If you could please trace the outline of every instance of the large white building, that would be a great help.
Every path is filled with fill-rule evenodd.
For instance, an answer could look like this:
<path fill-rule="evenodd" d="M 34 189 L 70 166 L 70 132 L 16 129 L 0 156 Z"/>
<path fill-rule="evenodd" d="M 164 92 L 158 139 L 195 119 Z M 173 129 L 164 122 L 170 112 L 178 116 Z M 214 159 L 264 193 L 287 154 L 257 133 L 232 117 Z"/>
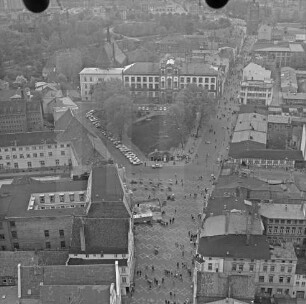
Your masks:
<path fill-rule="evenodd" d="M 253 63 L 248 64 L 243 70 L 243 79 L 240 85 L 240 102 L 243 104 L 264 105 L 268 106 L 271 104 L 273 96 L 273 81 L 271 78 L 271 71 L 267 70 L 259 65 Z"/>
<path fill-rule="evenodd" d="M 80 75 L 81 97 L 83 101 L 87 101 L 91 100 L 92 88 L 92 86 L 99 82 L 112 79 L 118 79 L 122 81 L 123 68 L 99 69 L 101 68 L 85 68 L 79 73 Z"/>

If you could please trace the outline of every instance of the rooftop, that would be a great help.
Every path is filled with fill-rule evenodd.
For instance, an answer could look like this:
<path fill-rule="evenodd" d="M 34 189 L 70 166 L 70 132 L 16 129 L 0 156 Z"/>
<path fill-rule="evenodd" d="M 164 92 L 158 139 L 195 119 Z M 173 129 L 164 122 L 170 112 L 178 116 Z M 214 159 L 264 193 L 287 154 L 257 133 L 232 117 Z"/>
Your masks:
<path fill-rule="evenodd" d="M 294 247 L 292 243 L 286 243 L 281 246 L 272 246 L 274 247 L 270 249 L 271 251 L 271 259 L 278 259 L 280 258 L 288 260 L 297 260 L 297 256 L 296 256 Z"/>
<path fill-rule="evenodd" d="M 284 92 L 282 93 L 283 99 L 292 99 L 301 100 L 301 99 L 306 101 L 306 93 L 294 93 L 288 92 Z"/>
<path fill-rule="evenodd" d="M 266 203 L 260 203 L 259 213 L 263 216 L 267 218 L 284 219 L 304 220 L 306 218 L 306 214 L 305 205 L 299 204 L 290 204 L 288 205 L 284 204 Z"/>
<path fill-rule="evenodd" d="M 73 285 L 109 285 L 116 282 L 116 274 L 114 265 L 103 265 L 101 264 L 97 265 L 72 265 L 68 266 L 64 265 L 56 266 L 21 266 L 21 288 L 22 298 L 36 297 L 40 295 L 41 283 L 42 282 L 44 287 L 45 285 L 56 286 L 61 285 L 67 287 Z M 27 293 L 30 289 L 31 294 Z"/>
<path fill-rule="evenodd" d="M 120 180 L 117 169 L 115 165 L 108 165 L 101 167 L 92 169 L 92 182 L 91 197 L 93 203 L 108 202 L 121 201 L 123 200 L 124 192 Z"/>
<path fill-rule="evenodd" d="M 244 114 L 239 114 L 238 117 L 235 128 L 235 132 L 240 131 L 250 130 L 251 131 L 266 132 L 267 130 L 267 116 L 256 113 L 242 113 Z"/>
<path fill-rule="evenodd" d="M 58 304 L 77 303 L 81 303 L 92 304 L 101 303 L 105 304 L 110 303 L 110 284 L 106 285 L 71 285 L 67 286 L 59 285 L 45 286 L 47 285 L 40 286 L 40 294 L 41 304 L 49 304 L 54 303 Z"/>
<path fill-rule="evenodd" d="M 119 254 L 127 254 L 128 252 L 129 219 L 118 219 L 110 218 L 106 219 L 96 218 L 83 218 L 75 217 L 73 222 L 70 253 L 75 254 L 79 253 L 94 254 L 106 253 Z M 82 227 L 83 227 L 85 243 L 85 250 L 82 250 L 81 239 Z"/>
<path fill-rule="evenodd" d="M 76 208 L 53 209 L 43 210 L 28 210 L 29 201 L 32 193 L 51 193 L 63 191 L 83 191 L 87 190 L 87 181 L 68 181 L 58 180 L 47 182 L 33 181 L 30 183 L 19 184 L 3 185 L 0 190 L 0 214 L 5 214 L 9 218 L 44 216 L 65 216 L 74 214 L 75 215 L 80 215 L 85 213 L 85 209 L 80 207 Z"/>
<path fill-rule="evenodd" d="M 221 235 L 223 236 L 202 237 L 199 242 L 198 253 L 205 257 L 212 257 L 235 258 L 262 259 L 266 260 L 270 259 L 269 243 L 266 236 L 262 235 L 250 235 L 250 240 L 247 246 L 247 235 Z"/>
<path fill-rule="evenodd" d="M 278 115 L 268 115 L 268 123 L 272 123 L 285 124 L 289 124 L 291 119 L 290 120 L 290 116 Z"/>
<path fill-rule="evenodd" d="M 245 130 L 243 131 L 238 131 L 234 132 L 232 140 L 232 143 L 237 143 L 249 141 L 251 142 L 251 141 L 259 143 L 264 145 L 265 147 L 267 140 L 267 136 L 266 132 L 253 131 L 249 130 Z"/>
<path fill-rule="evenodd" d="M 271 79 L 271 71 L 269 70 L 267 70 L 261 66 L 252 62 L 251 61 L 243 70 L 243 79 L 246 80 L 258 80 L 263 81 L 267 79 Z"/>
<path fill-rule="evenodd" d="M 231 297 L 238 299 L 253 299 L 255 295 L 255 280 L 254 276 L 250 275 L 227 275 L 223 273 L 203 272 L 197 272 L 197 303 L 212 302 L 210 301 L 205 301 L 205 299 L 212 299 L 212 301 L 219 299 L 220 300 L 228 297 L 229 285 L 231 292 Z"/>
<path fill-rule="evenodd" d="M 92 68 L 85 68 L 78 74 L 83 75 L 87 75 L 85 74 L 92 75 L 121 75 L 123 71 L 123 68 L 112 68 L 108 69 Z"/>
<path fill-rule="evenodd" d="M 91 259 L 73 258 L 69 258 L 68 265 L 83 265 L 102 264 L 112 264 L 114 265 L 116 260 L 114 259 Z M 128 260 L 126 259 L 118 259 L 118 266 L 121 267 L 127 266 L 128 264 L 127 265 Z"/>
<path fill-rule="evenodd" d="M 234 211 L 230 211 L 223 215 L 214 216 L 206 218 L 202 230 L 201 237 L 205 237 L 212 236 L 230 234 L 246 234 L 247 230 L 246 231 L 247 225 L 247 220 L 251 223 L 250 215 L 248 220 L 246 212 Z M 249 232 L 254 235 L 262 235 L 264 228 L 260 218 L 258 217 L 254 217 L 253 223 L 250 231 Z"/>
<path fill-rule="evenodd" d="M 282 150 L 270 149 L 250 150 L 246 150 L 233 154 L 230 149 L 229 153 L 229 157 L 237 158 L 242 159 L 248 159 L 246 158 L 254 159 L 275 160 L 284 160 L 286 159 L 290 161 L 303 160 L 302 152 L 301 151 L 291 150 Z"/>
<path fill-rule="evenodd" d="M 266 144 L 264 143 L 248 139 L 248 140 L 241 141 L 237 142 L 232 142 L 230 143 L 229 156 L 235 158 L 240 156 L 240 155 L 243 151 L 254 150 L 265 150 L 266 148 Z"/>
<path fill-rule="evenodd" d="M 136 62 L 124 70 L 124 75 L 148 75 L 146 74 L 158 75 L 159 73 L 159 63 L 145 62 Z"/>
<path fill-rule="evenodd" d="M 40 145 L 44 143 L 49 144 L 54 144 L 58 143 L 57 137 L 60 133 L 61 132 L 45 131 L 37 131 L 39 132 L 34 132 L 14 133 L 0 134 L 0 147 L 6 147 L 23 146 L 36 145 Z"/>

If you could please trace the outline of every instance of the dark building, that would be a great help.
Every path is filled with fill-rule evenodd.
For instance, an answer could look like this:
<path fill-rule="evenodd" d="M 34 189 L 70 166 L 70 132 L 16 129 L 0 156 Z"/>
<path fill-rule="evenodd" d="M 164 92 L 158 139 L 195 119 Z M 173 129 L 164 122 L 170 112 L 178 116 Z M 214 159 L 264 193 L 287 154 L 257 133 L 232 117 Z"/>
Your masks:
<path fill-rule="evenodd" d="M 248 12 L 246 20 L 247 28 L 247 34 L 250 35 L 257 35 L 260 18 L 259 17 L 259 3 L 254 0 L 249 4 Z"/>

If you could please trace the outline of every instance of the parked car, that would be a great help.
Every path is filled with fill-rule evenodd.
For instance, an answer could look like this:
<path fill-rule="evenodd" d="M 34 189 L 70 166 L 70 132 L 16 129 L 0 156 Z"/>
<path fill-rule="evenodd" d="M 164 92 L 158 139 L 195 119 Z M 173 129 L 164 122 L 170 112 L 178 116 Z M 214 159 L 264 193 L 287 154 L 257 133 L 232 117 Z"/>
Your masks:
<path fill-rule="evenodd" d="M 162 164 L 156 163 L 157 164 L 153 164 L 152 167 L 153 169 L 157 168 L 161 168 L 164 166 Z"/>

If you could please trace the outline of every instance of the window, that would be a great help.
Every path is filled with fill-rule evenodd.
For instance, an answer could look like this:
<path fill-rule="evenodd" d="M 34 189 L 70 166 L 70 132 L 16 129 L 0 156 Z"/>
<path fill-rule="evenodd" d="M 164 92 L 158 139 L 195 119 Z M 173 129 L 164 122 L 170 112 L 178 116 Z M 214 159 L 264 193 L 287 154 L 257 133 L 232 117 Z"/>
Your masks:
<path fill-rule="evenodd" d="M 65 151 L 61 151 L 61 155 L 65 155 Z"/>
<path fill-rule="evenodd" d="M 286 234 L 289 234 L 290 232 L 290 227 L 286 227 Z"/>
<path fill-rule="evenodd" d="M 55 196 L 53 195 L 49 195 L 50 203 L 54 203 L 55 201 Z"/>
<path fill-rule="evenodd" d="M 60 237 L 64 237 L 64 230 L 59 230 L 59 233 Z"/>
<path fill-rule="evenodd" d="M 4 234 L 0 234 L 0 240 L 4 240 L 5 238 Z"/>
<path fill-rule="evenodd" d="M 13 243 L 13 248 L 15 249 L 19 249 L 19 243 Z"/>
<path fill-rule="evenodd" d="M 46 203 L 45 202 L 45 196 L 44 195 L 40 195 L 39 197 L 41 205 L 42 204 Z"/>
<path fill-rule="evenodd" d="M 155 77 L 155 82 L 159 82 L 159 77 Z"/>
<path fill-rule="evenodd" d="M 281 288 L 277 288 L 277 294 L 282 294 L 282 289 Z"/>
<path fill-rule="evenodd" d="M 212 263 L 208 263 L 208 270 L 212 270 Z"/>
<path fill-rule="evenodd" d="M 51 249 L 51 243 L 50 242 L 46 242 L 46 249 Z"/>
<path fill-rule="evenodd" d="M 117 258 L 117 254 L 114 254 L 114 257 Z"/>
<path fill-rule="evenodd" d="M 147 81 L 147 77 L 143 77 L 143 82 L 146 82 Z"/>
<path fill-rule="evenodd" d="M 44 230 L 44 235 L 45 237 L 49 237 L 50 236 L 49 231 L 50 230 Z"/>
<path fill-rule="evenodd" d="M 40 157 L 44 157 L 44 153 L 40 153 Z"/>
<path fill-rule="evenodd" d="M 60 194 L 59 196 L 60 200 L 60 202 L 64 202 L 64 194 Z"/>
<path fill-rule="evenodd" d="M 3 229 L 3 224 L 4 223 L 0 222 L 0 229 Z"/>
<path fill-rule="evenodd" d="M 14 221 L 10 221 L 10 227 L 16 227 L 16 225 Z"/>
<path fill-rule="evenodd" d="M 263 271 L 266 272 L 267 272 L 267 266 L 265 264 L 263 267 Z"/>
<path fill-rule="evenodd" d="M 215 83 L 216 78 L 211 78 L 211 83 Z"/>
<path fill-rule="evenodd" d="M 269 276 L 269 283 L 273 283 L 273 279 L 274 277 L 273 276 Z"/>
<path fill-rule="evenodd" d="M 292 271 L 292 267 L 288 267 L 288 273 L 291 273 Z"/>
<path fill-rule="evenodd" d="M 12 238 L 17 238 L 17 231 L 13 231 L 11 232 Z"/>
<path fill-rule="evenodd" d="M 201 77 L 199 77 L 199 83 L 203 83 L 203 78 Z"/>
<path fill-rule="evenodd" d="M 24 149 L 21 147 L 19 147 L 19 151 L 22 151 Z"/>
<path fill-rule="evenodd" d="M 57 159 L 56 158 L 55 162 L 57 166 L 60 165 L 60 161 Z"/>
<path fill-rule="evenodd" d="M 253 272 L 254 270 L 254 264 L 250 264 L 249 269 L 250 272 Z"/>
<path fill-rule="evenodd" d="M 209 82 L 209 78 L 205 78 L 205 83 L 208 83 Z"/>
<path fill-rule="evenodd" d="M 43 166 L 45 166 L 45 161 L 40 161 L 40 165 Z"/>
<path fill-rule="evenodd" d="M 274 272 L 275 270 L 275 266 L 270 266 L 270 272 Z"/>
<path fill-rule="evenodd" d="M 75 198 L 74 200 L 74 193 L 73 193 L 69 194 L 69 196 L 70 202 L 74 202 Z"/>
<path fill-rule="evenodd" d="M 27 162 L 27 164 L 28 168 L 32 168 L 32 163 L 31 162 Z"/>
<path fill-rule="evenodd" d="M 237 267 L 237 265 L 236 264 L 232 264 L 232 271 L 236 271 Z"/>
<path fill-rule="evenodd" d="M 48 156 L 52 156 L 52 152 L 48 152 Z"/>
<path fill-rule="evenodd" d="M 137 82 L 141 82 L 141 77 L 137 77 Z"/>
<path fill-rule="evenodd" d="M 124 267 L 121 268 L 122 273 L 125 273 L 126 272 L 126 268 Z"/>
<path fill-rule="evenodd" d="M 19 168 L 18 163 L 14 163 L 14 168 L 17 169 Z"/>
<path fill-rule="evenodd" d="M 122 283 L 126 283 L 127 282 L 126 277 L 122 277 Z"/>
<path fill-rule="evenodd" d="M 20 158 L 24 158 L 24 155 L 22 154 L 19 155 Z"/>
<path fill-rule="evenodd" d="M 259 276 L 259 282 L 264 282 L 264 276 Z"/>
<path fill-rule="evenodd" d="M 125 82 L 129 82 L 129 77 L 126 76 L 125 78 Z"/>
<path fill-rule="evenodd" d="M 301 285 L 303 287 L 305 287 L 305 282 L 302 282 Z"/>
<path fill-rule="evenodd" d="M 37 153 L 33 153 L 33 157 L 36 158 L 37 158 Z"/>
<path fill-rule="evenodd" d="M 279 283 L 283 283 L 284 282 L 284 278 L 285 277 L 281 276 L 279 278 Z"/>
<path fill-rule="evenodd" d="M 10 156 L 8 155 L 6 155 L 6 159 L 10 159 Z"/>
<path fill-rule="evenodd" d="M 61 244 L 61 248 L 65 248 L 66 247 L 65 242 L 66 241 L 61 241 L 60 246 Z"/>
<path fill-rule="evenodd" d="M 190 83 L 190 79 L 191 81 L 190 77 L 185 78 L 187 79 L 187 83 Z"/>
<path fill-rule="evenodd" d="M 282 265 L 280 271 L 283 272 L 285 271 L 285 266 Z"/>
<path fill-rule="evenodd" d="M 84 201 L 84 193 L 80 193 L 79 195 L 79 199 L 80 201 Z"/>
<path fill-rule="evenodd" d="M 243 271 L 243 264 L 239 264 L 239 271 Z"/>
<path fill-rule="evenodd" d="M 291 277 L 287 277 L 287 283 L 290 283 L 291 281 Z"/>

